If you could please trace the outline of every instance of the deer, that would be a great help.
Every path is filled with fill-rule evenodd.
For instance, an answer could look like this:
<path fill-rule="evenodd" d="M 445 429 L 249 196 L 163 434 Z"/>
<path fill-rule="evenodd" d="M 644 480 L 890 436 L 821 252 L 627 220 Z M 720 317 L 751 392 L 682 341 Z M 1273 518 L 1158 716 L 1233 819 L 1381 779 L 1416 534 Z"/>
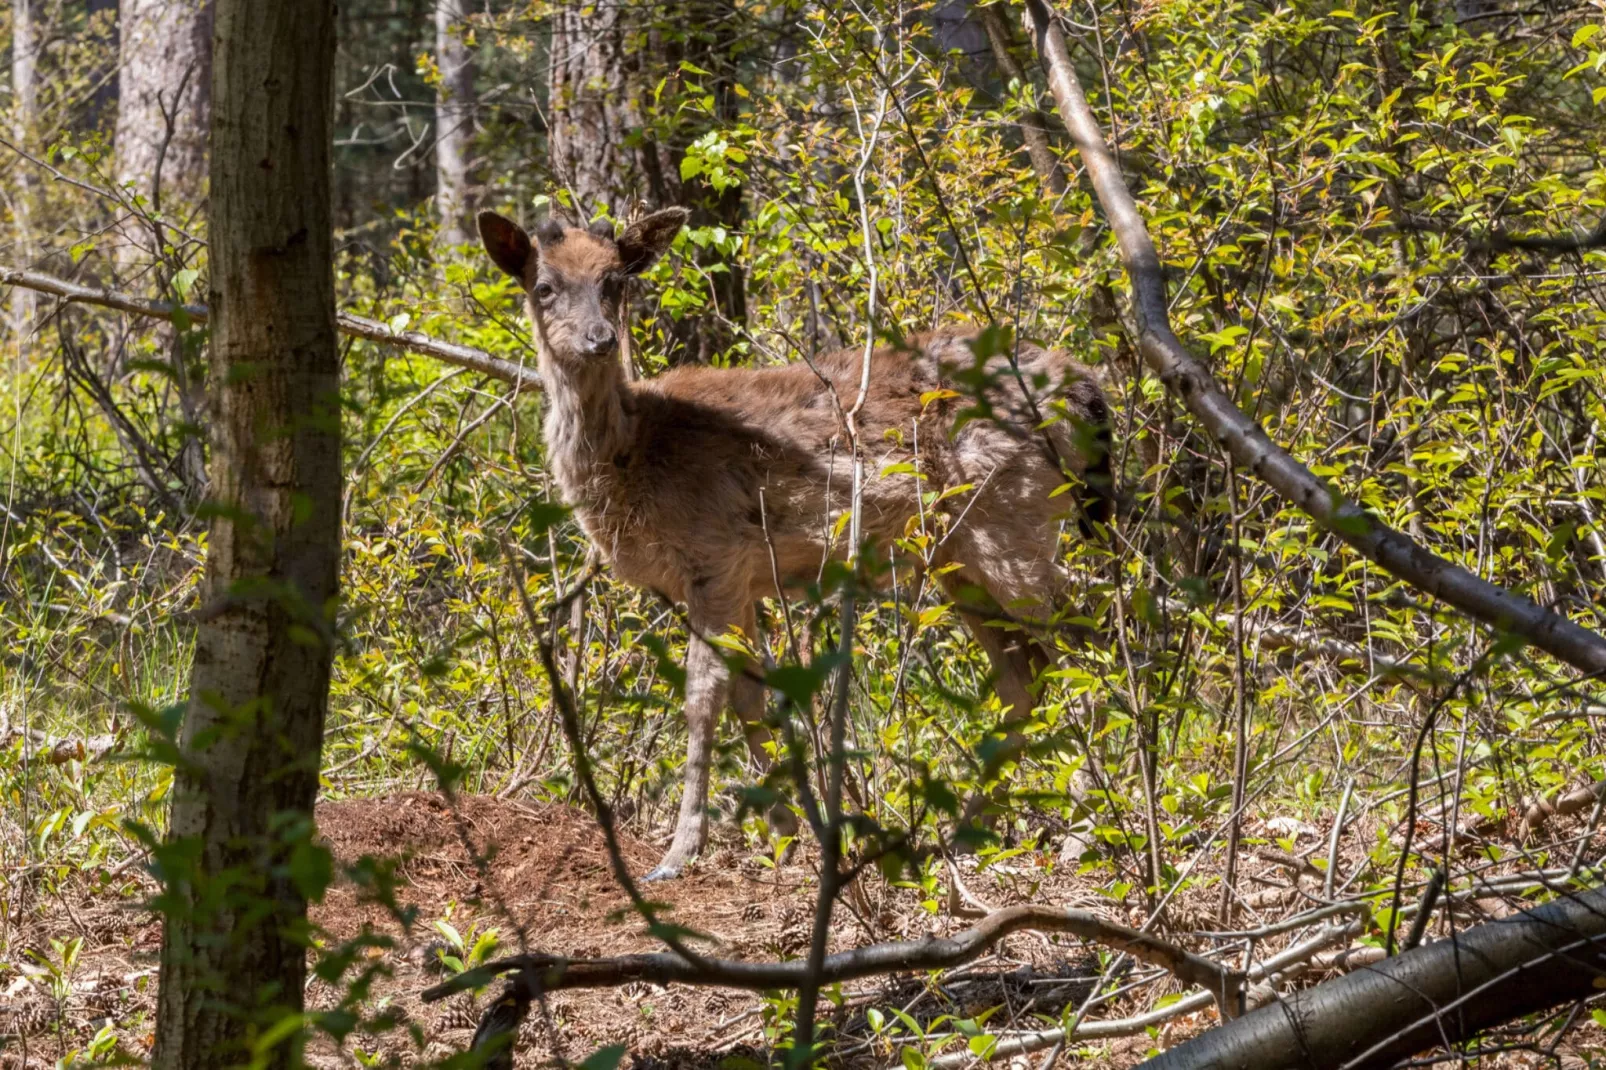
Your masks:
<path fill-rule="evenodd" d="M 873 349 L 867 392 L 859 403 L 865 349 L 849 349 L 794 363 L 757 367 L 682 366 L 640 381 L 627 375 L 621 359 L 619 307 L 626 283 L 662 258 L 689 217 L 687 209 L 667 206 L 617 230 L 606 220 L 581 227 L 553 216 L 528 231 L 493 210 L 478 214 L 478 231 L 490 260 L 522 289 L 546 399 L 543 430 L 551 476 L 590 544 L 620 580 L 682 605 L 689 632 L 684 699 L 688 738 L 679 811 L 670 845 L 646 881 L 677 878 L 707 844 L 711 764 L 718 720 L 728 707 L 740 722 L 754 761 L 766 768 L 771 760 L 761 673 L 709 641 L 734 631 L 756 646 L 758 602 L 806 588 L 827 560 L 847 557 L 827 518 L 847 508 L 852 459 L 842 414 L 854 405 L 864 472 L 858 522 L 868 544 L 890 546 L 926 513 L 940 513 L 944 527 L 927 567 L 991 662 L 993 687 L 1009 724 L 1031 715 L 1034 685 L 1051 658 L 1029 626 L 1046 624 L 1071 593 L 1060 542 L 1070 503 L 1080 498 L 1089 518 L 1103 521 L 1109 497 L 1108 407 L 1096 373 L 1061 352 L 1020 341 L 1009 353 L 977 357 L 975 326 L 940 329 Z M 985 418 L 958 419 L 980 396 L 987 404 Z M 1079 495 L 1057 494 L 1075 479 L 1084 481 Z M 977 384 L 969 397 L 956 385 Z"/>

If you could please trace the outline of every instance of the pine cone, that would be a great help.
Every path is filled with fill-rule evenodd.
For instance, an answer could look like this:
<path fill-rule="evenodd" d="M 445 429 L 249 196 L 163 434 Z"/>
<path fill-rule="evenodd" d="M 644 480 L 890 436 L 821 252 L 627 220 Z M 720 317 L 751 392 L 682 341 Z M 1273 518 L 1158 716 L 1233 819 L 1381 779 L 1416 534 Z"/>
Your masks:
<path fill-rule="evenodd" d="M 480 1017 L 480 1010 L 472 994 L 464 993 L 446 1003 L 436 1015 L 432 1023 L 432 1035 L 438 1035 L 453 1030 L 477 1028 Z"/>

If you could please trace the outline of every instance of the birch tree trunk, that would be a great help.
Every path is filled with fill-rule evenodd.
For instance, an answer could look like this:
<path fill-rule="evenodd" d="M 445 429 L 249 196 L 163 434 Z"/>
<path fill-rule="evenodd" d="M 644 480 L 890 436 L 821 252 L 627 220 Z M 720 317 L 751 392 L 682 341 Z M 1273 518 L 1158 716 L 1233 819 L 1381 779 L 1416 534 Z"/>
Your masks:
<path fill-rule="evenodd" d="M 188 707 L 179 740 L 169 835 L 155 856 L 164 884 L 164 930 L 154 1066 L 168 1070 L 225 1066 L 252 1061 L 247 1046 L 303 1007 L 307 899 L 320 895 L 328 877 L 328 855 L 313 839 L 312 818 L 329 684 L 340 540 L 340 443 L 330 200 L 335 0 L 218 0 L 211 143 L 211 250 L 212 516 Z M 255 1065 L 299 1066 L 299 1029 L 294 1029 Z"/>
<path fill-rule="evenodd" d="M 36 113 L 37 93 L 36 70 L 39 37 L 36 22 L 40 0 L 12 0 L 12 42 L 11 81 L 13 104 L 11 123 L 13 140 L 19 145 L 27 146 Z M 13 171 L 18 178 L 9 193 L 15 228 L 15 259 L 26 264 L 31 258 L 32 235 L 31 215 L 34 184 L 32 174 L 24 167 Z M 14 333 L 19 345 L 27 332 L 34 303 L 31 293 L 17 288 L 12 295 L 11 308 Z"/>
<path fill-rule="evenodd" d="M 205 191 L 208 123 L 211 95 L 213 0 L 121 0 L 119 15 L 120 57 L 117 118 L 114 135 L 116 183 L 143 199 L 150 210 L 188 215 L 198 204 Z M 117 258 L 125 265 L 156 254 L 152 229 L 138 220 L 125 224 Z"/>
<path fill-rule="evenodd" d="M 436 174 L 437 182 L 436 205 L 442 224 L 441 238 L 449 245 L 460 245 L 473 239 L 469 221 L 473 208 L 473 183 L 470 161 L 474 128 L 475 90 L 475 69 L 471 52 L 463 36 L 466 28 L 463 24 L 466 0 L 435 0 L 436 63 L 442 78 L 436 88 Z"/>

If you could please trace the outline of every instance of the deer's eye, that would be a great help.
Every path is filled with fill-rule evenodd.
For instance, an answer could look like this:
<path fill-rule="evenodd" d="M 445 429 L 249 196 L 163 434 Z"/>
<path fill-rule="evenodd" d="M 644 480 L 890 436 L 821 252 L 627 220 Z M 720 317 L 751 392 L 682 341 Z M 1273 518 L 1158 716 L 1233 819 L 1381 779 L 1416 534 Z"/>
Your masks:
<path fill-rule="evenodd" d="M 534 294 L 537 299 L 544 301 L 549 299 L 554 295 L 554 290 L 552 286 L 545 282 L 539 282 L 534 289 Z"/>

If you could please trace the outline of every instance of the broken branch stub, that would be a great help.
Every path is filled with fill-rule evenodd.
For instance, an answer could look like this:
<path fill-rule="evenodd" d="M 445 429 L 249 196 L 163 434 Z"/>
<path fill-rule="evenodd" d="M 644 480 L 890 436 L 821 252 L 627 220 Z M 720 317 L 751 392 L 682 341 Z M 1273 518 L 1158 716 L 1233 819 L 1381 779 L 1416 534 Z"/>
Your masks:
<path fill-rule="evenodd" d="M 1132 287 L 1132 304 L 1139 331 L 1139 349 L 1148 366 L 1231 456 L 1235 464 L 1251 472 L 1318 523 L 1387 572 L 1485 624 L 1513 634 L 1585 673 L 1606 673 L 1606 638 L 1433 554 L 1355 504 L 1272 441 L 1256 421 L 1245 415 L 1171 330 L 1162 265 L 1140 213 L 1110 152 L 1077 78 L 1058 19 L 1042 0 L 1026 0 L 1027 14 L 1055 103 L 1080 156 L 1113 232 Z"/>

